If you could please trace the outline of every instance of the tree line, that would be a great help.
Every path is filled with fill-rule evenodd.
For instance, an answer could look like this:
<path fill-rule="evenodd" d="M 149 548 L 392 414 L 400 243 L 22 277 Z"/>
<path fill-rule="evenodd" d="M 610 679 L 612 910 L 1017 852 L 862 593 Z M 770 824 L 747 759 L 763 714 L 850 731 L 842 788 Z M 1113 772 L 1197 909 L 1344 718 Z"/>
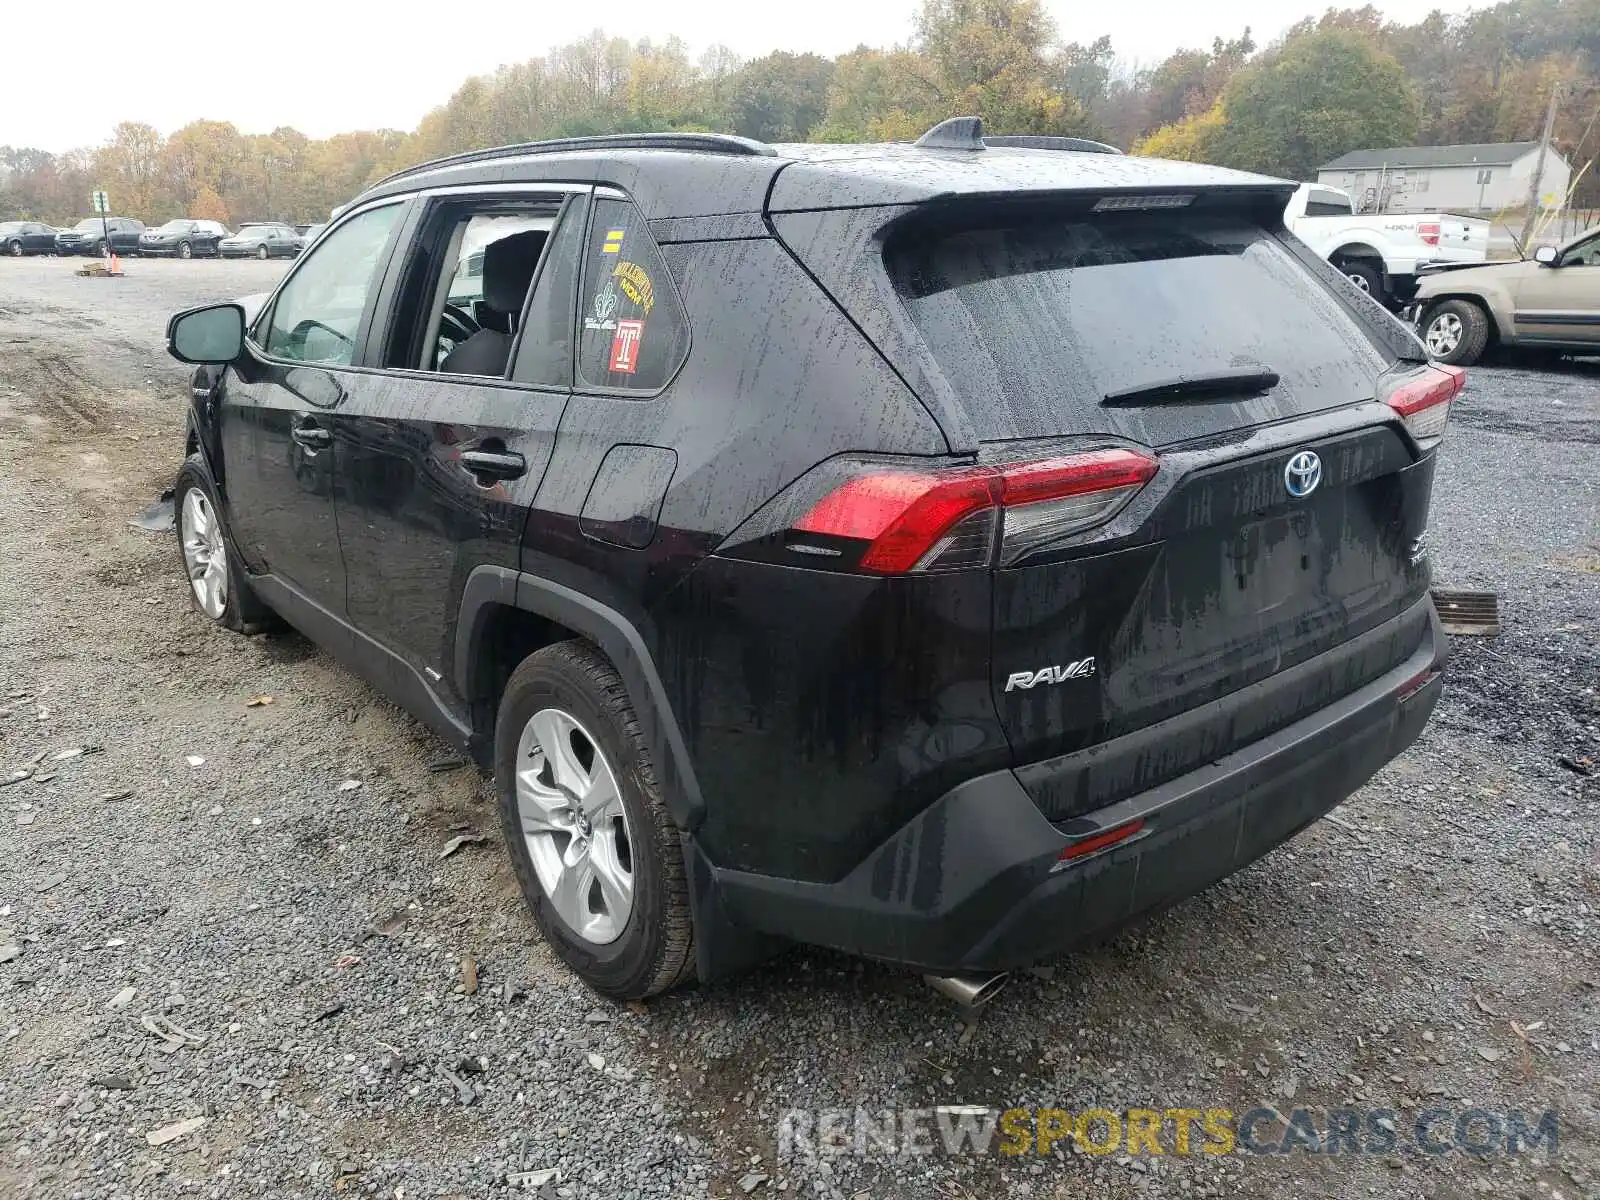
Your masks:
<path fill-rule="evenodd" d="M 911 139 L 947 116 L 980 113 L 991 131 L 1092 137 L 1141 153 L 1197 160 L 1301 179 L 1351 148 L 1536 138 L 1552 86 L 1564 87 L 1555 140 L 1578 169 L 1595 157 L 1600 139 L 1600 0 L 1512 0 L 1456 17 L 1435 12 L 1415 24 L 1388 23 L 1375 8 L 1333 9 L 1298 24 L 1270 45 L 1258 46 L 1248 28 L 1203 49 L 1182 49 L 1152 66 L 1131 65 L 1106 38 L 1065 44 L 1039 0 L 921 0 L 909 44 L 888 48 L 861 47 L 834 58 L 778 51 L 746 62 L 721 45 L 694 57 L 680 39 L 632 42 L 600 33 L 465 82 L 411 132 L 374 129 L 314 140 L 289 127 L 251 135 L 224 121 L 198 120 L 165 137 L 145 123 L 122 122 L 103 145 L 60 153 L 0 146 L 0 219 L 26 216 L 65 224 L 87 213 L 90 192 L 105 188 L 117 212 L 153 222 L 176 216 L 221 220 L 319 221 L 371 181 L 401 167 L 463 150 L 555 137 L 658 130 L 731 132 L 766 141 L 874 141 Z M 1586 171 L 1576 201 L 1600 204 L 1600 184 Z"/>

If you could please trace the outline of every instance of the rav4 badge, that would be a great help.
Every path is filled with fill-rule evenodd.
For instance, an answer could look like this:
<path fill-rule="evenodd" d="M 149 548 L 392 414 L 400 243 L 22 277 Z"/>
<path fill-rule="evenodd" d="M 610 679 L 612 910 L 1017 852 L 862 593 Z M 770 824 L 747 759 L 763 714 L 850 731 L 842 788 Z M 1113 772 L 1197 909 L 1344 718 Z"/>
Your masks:
<path fill-rule="evenodd" d="M 1011 674 L 1004 689 L 1008 693 L 1017 689 L 1030 689 L 1041 684 L 1058 684 L 1074 679 L 1090 676 L 1095 673 L 1095 660 L 1093 656 L 1063 665 L 1047 666 L 1035 671 L 1024 671 Z"/>

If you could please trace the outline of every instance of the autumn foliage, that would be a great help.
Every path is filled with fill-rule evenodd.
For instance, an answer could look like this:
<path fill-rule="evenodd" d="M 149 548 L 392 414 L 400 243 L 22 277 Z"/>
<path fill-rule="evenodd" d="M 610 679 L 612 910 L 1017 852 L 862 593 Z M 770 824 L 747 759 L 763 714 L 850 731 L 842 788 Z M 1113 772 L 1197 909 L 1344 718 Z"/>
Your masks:
<path fill-rule="evenodd" d="M 1272 45 L 1258 46 L 1249 30 L 1136 70 L 1107 39 L 1064 44 L 1039 0 L 920 0 L 908 46 L 858 48 L 834 58 L 782 51 L 744 62 L 720 45 L 694 58 L 680 40 L 630 42 L 601 33 L 466 81 L 412 131 L 356 131 L 317 141 L 289 128 L 248 134 L 223 121 L 198 120 L 167 136 L 137 121 L 118 124 L 104 145 L 59 154 L 0 146 L 0 220 L 25 215 L 65 223 L 85 214 L 91 190 L 106 189 L 117 212 L 153 222 L 180 215 L 224 220 L 320 221 L 372 180 L 401 167 L 457 151 L 553 137 L 648 130 L 718 130 L 770 141 L 910 140 L 946 116 L 977 112 L 991 130 L 1090 136 L 1148 154 L 1213 162 L 1298 178 L 1350 149 L 1370 146 L 1518 140 L 1536 137 L 1552 86 L 1564 85 L 1556 143 L 1580 168 L 1600 151 L 1600 0 L 1513 0 L 1453 17 L 1436 12 L 1414 25 L 1386 22 L 1375 8 L 1335 9 L 1301 22 Z"/>

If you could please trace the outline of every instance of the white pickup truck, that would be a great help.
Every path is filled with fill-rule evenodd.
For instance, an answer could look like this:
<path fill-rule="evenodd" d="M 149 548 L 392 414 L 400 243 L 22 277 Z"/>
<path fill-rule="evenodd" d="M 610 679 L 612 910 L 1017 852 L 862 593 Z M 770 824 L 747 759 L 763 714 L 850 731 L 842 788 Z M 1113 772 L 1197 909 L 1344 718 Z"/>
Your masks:
<path fill-rule="evenodd" d="M 1323 185 L 1307 183 L 1299 187 L 1285 210 L 1284 219 L 1289 230 L 1346 274 L 1357 286 L 1396 308 L 1409 302 L 1416 291 L 1418 274 L 1430 265 L 1446 263 L 1481 263 L 1487 259 L 1490 221 L 1447 214 L 1354 213 L 1349 193 Z"/>

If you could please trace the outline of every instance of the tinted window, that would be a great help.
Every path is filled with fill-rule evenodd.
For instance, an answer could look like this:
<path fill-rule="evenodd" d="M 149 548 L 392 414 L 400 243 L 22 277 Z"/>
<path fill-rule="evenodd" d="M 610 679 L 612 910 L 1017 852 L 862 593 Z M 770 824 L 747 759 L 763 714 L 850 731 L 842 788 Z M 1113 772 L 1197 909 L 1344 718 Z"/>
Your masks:
<path fill-rule="evenodd" d="M 901 236 L 888 250 L 889 271 L 928 348 L 971 408 L 980 436 L 995 438 L 1114 432 L 1153 444 L 1369 399 L 1386 361 L 1350 312 L 1271 235 L 1239 216 L 1158 213 L 1100 218 L 1039 216 L 1025 224 L 945 229 Z M 1277 372 L 1282 382 L 1267 395 L 1158 406 L 1103 407 L 1106 396 L 1198 376 L 1237 373 L 1252 367 Z"/>
<path fill-rule="evenodd" d="M 569 202 L 552 237 L 530 299 L 512 377 L 519 382 L 564 387 L 571 385 L 572 375 L 574 294 L 582 255 L 585 207 L 581 200 Z"/>
<path fill-rule="evenodd" d="M 269 354 L 294 360 L 343 365 L 353 362 L 357 332 L 366 301 L 374 285 L 384 249 L 401 207 L 398 203 L 365 211 L 334 230 L 300 264 L 284 285 L 273 305 L 262 345 Z"/>
<path fill-rule="evenodd" d="M 1353 214 L 1349 203 L 1336 200 L 1326 200 L 1310 199 L 1306 205 L 1306 216 L 1348 216 Z"/>
<path fill-rule="evenodd" d="M 596 199 L 585 252 L 584 283 L 579 298 L 579 376 L 589 386 L 653 392 L 665 385 L 684 359 L 688 346 L 688 327 L 671 280 L 642 216 L 630 202 L 607 198 Z"/>

